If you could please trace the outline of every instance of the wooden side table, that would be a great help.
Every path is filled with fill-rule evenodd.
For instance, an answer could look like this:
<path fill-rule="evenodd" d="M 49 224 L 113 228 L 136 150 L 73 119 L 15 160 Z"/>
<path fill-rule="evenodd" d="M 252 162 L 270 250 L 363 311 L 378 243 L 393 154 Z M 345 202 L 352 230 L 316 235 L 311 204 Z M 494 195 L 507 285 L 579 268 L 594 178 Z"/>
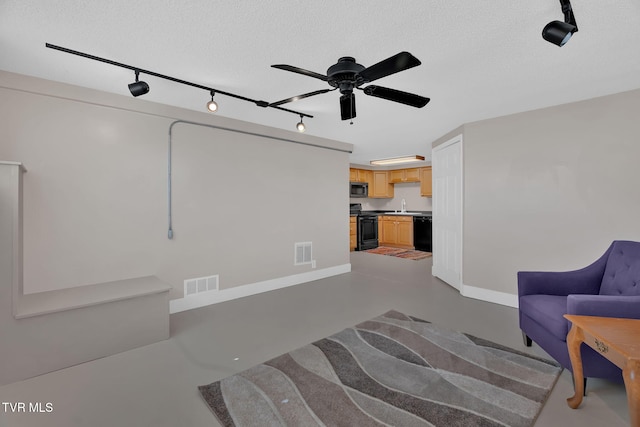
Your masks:
<path fill-rule="evenodd" d="M 628 399 L 631 427 L 640 427 L 640 320 L 589 316 L 571 315 L 566 314 L 565 318 L 572 322 L 572 327 L 567 337 L 567 343 L 574 376 L 575 395 L 567 400 L 569 406 L 574 409 L 578 408 L 582 401 L 584 393 L 584 380 L 580 348 L 582 341 L 594 349 L 617 366 L 622 369 Z"/>

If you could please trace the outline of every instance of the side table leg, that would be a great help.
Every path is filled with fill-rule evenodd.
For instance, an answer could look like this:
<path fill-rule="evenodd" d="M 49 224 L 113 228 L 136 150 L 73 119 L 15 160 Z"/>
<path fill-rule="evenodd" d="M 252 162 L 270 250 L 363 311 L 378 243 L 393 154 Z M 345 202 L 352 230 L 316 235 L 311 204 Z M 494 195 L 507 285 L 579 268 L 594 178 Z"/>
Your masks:
<path fill-rule="evenodd" d="M 573 372 L 574 384 L 574 396 L 567 399 L 568 406 L 574 409 L 578 408 L 582 401 L 584 393 L 584 384 L 583 369 L 580 351 L 580 347 L 584 337 L 583 331 L 574 324 L 571 328 L 567 338 L 567 344 Z"/>
<path fill-rule="evenodd" d="M 628 360 L 623 370 L 623 376 L 627 394 L 630 414 L 630 425 L 633 427 L 640 427 L 640 361 L 636 360 Z"/>

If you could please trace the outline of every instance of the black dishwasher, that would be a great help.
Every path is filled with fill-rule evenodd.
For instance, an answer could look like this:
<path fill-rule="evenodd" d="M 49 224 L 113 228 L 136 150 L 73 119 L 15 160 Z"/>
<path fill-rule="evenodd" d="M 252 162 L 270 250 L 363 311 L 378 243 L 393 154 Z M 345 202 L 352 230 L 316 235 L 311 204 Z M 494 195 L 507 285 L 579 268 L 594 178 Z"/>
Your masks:
<path fill-rule="evenodd" d="M 414 245 L 416 250 L 424 251 L 428 252 L 432 252 L 432 216 L 414 216 Z"/>

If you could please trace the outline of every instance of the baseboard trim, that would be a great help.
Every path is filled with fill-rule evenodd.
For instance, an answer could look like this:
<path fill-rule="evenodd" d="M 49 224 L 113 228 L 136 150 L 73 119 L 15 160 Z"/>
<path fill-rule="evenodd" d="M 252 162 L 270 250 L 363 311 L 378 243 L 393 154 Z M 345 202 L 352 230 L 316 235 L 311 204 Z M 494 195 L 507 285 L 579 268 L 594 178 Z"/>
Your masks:
<path fill-rule="evenodd" d="M 481 288 L 466 285 L 462 284 L 460 290 L 461 295 L 466 297 L 485 301 L 515 308 L 518 308 L 518 295 Z"/>
<path fill-rule="evenodd" d="M 183 298 L 175 299 L 170 301 L 170 314 L 176 313 L 206 306 L 253 295 L 296 285 L 337 275 L 351 272 L 351 263 L 336 266 L 283 277 L 240 286 L 213 292 L 208 292 Z"/>

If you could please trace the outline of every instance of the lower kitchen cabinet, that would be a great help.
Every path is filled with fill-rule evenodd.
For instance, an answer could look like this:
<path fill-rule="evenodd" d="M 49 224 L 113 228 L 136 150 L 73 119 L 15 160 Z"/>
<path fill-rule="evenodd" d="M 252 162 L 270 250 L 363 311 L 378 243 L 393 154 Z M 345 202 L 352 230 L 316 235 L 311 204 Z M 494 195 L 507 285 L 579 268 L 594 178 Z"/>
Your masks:
<path fill-rule="evenodd" d="M 354 251 L 357 245 L 357 228 L 356 217 L 352 216 L 351 218 L 350 216 L 350 251 Z"/>
<path fill-rule="evenodd" d="M 407 248 L 413 249 L 413 216 L 381 216 L 379 220 L 381 233 L 379 233 L 379 244 L 383 245 Z"/>

